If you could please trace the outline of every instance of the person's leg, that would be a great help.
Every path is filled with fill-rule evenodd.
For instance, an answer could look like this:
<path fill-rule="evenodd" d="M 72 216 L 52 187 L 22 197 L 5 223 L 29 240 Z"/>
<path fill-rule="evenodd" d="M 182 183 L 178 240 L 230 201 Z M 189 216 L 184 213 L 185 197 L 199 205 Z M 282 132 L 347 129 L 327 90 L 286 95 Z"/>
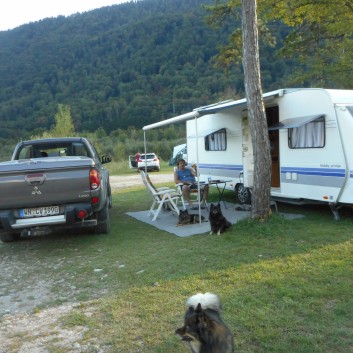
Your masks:
<path fill-rule="evenodd" d="M 184 198 L 188 203 L 191 208 L 192 206 L 192 204 L 190 198 L 190 187 L 187 185 L 183 185 L 182 189 L 182 193 Z"/>
<path fill-rule="evenodd" d="M 208 185 L 204 185 L 201 189 L 202 193 L 202 200 L 203 202 L 207 202 L 208 194 L 209 190 L 209 186 Z"/>

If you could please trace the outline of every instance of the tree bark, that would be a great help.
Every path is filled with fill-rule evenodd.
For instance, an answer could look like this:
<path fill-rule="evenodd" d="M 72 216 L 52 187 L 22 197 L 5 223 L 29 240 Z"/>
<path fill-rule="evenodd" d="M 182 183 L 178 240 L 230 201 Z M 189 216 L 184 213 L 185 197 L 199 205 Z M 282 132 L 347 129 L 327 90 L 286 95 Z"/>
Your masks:
<path fill-rule="evenodd" d="M 270 213 L 271 164 L 270 147 L 268 133 L 268 129 L 262 93 L 259 54 L 257 16 L 257 7 L 256 0 L 242 0 L 242 25 L 243 47 L 243 65 L 245 80 L 245 88 L 248 111 L 248 118 L 252 141 L 254 157 L 254 181 L 252 197 L 252 218 L 266 220 Z"/>

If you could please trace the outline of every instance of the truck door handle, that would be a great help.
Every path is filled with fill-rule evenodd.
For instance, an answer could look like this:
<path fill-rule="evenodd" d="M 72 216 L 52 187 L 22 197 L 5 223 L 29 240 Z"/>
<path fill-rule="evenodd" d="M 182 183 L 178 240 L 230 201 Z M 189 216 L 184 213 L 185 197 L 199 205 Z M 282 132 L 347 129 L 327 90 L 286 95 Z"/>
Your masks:
<path fill-rule="evenodd" d="M 45 174 L 41 173 L 36 173 L 38 174 L 29 174 L 25 175 L 25 181 L 30 185 L 40 185 L 44 183 L 46 177 Z"/>

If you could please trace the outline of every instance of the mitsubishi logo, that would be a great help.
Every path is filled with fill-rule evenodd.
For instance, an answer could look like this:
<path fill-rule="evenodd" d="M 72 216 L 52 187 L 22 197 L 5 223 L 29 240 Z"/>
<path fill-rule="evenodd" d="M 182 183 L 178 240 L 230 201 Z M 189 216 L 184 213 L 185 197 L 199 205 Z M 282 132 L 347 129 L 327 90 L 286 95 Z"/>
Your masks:
<path fill-rule="evenodd" d="M 41 195 L 42 194 L 38 187 L 36 186 L 33 188 L 32 195 Z"/>

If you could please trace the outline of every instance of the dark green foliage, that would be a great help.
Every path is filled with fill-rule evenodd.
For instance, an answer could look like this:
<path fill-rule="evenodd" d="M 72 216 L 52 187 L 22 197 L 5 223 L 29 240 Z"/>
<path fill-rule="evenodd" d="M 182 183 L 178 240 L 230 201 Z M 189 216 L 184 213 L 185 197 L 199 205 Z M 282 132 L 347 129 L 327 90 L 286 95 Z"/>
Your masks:
<path fill-rule="evenodd" d="M 142 129 L 131 127 L 125 130 L 121 129 L 113 130 L 108 136 L 100 126 L 94 133 L 84 132 L 74 134 L 86 137 L 93 143 L 100 154 L 106 153 L 112 155 L 114 163 L 123 161 L 128 166 L 128 155 L 135 155 L 137 151 L 144 152 L 144 135 Z M 155 152 L 163 161 L 168 162 L 172 155 L 173 147 L 186 142 L 186 137 L 185 124 L 178 124 L 165 128 L 150 130 L 146 133 L 147 140 L 146 143 L 147 152 Z M 10 160 L 15 146 L 21 139 L 4 139 L 0 138 L 1 147 L 0 152 L 0 162 Z M 33 136 L 30 138 L 36 138 L 39 136 Z"/>
<path fill-rule="evenodd" d="M 205 13 L 203 4 L 211 4 L 213 0 L 144 0 L 107 7 L 67 17 L 61 16 L 21 26 L 13 30 L 0 33 L 0 138 L 8 139 L 21 137 L 25 138 L 50 129 L 55 122 L 54 117 L 58 104 L 69 105 L 76 132 L 93 131 L 101 127 L 109 134 L 113 130 L 126 129 L 130 126 L 139 127 L 190 111 L 199 106 L 230 98 L 225 92 L 243 95 L 243 79 L 240 64 L 227 73 L 215 67 L 213 58 L 225 44 L 236 23 L 226 24 L 216 31 L 205 24 Z M 273 58 L 273 50 L 265 50 L 262 66 L 266 89 L 278 88 L 275 80 L 282 80 L 287 68 L 285 64 L 275 65 Z"/>

